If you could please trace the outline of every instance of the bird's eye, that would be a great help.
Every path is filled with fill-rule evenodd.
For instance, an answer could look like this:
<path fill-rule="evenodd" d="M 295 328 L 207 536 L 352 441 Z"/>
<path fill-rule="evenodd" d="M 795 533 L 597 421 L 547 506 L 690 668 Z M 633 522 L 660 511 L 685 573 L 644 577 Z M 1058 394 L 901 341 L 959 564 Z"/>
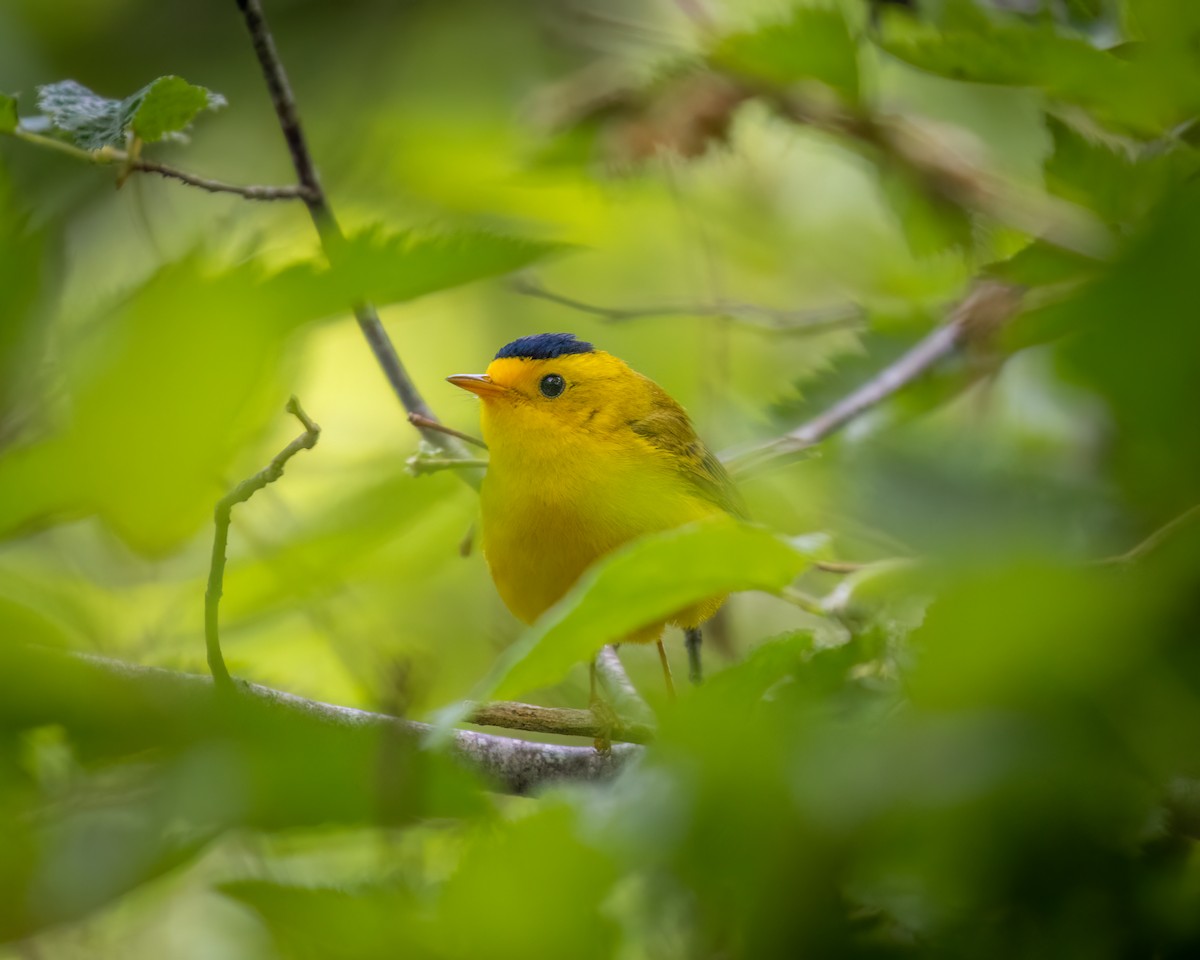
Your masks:
<path fill-rule="evenodd" d="M 539 388 L 542 395 L 548 398 L 555 398 L 562 394 L 566 386 L 566 382 L 562 376 L 554 373 L 545 376 L 540 380 Z"/>

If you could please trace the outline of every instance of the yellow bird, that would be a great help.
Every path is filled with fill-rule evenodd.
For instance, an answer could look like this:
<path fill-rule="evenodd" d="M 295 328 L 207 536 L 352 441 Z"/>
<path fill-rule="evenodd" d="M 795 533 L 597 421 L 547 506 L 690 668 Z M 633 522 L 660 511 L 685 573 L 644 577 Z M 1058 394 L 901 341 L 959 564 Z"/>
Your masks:
<path fill-rule="evenodd" d="M 687 413 L 660 387 L 616 357 L 562 332 L 521 337 L 500 349 L 484 374 L 451 375 L 448 381 L 481 397 L 481 429 L 489 450 L 489 464 L 481 490 L 483 550 L 499 594 L 515 616 L 529 624 L 563 596 L 593 562 L 638 536 L 674 528 L 717 513 L 746 516 L 741 498 L 720 462 L 697 436 Z M 684 629 L 692 682 L 700 681 L 700 625 L 721 607 L 724 597 L 713 597 L 667 620 Z M 665 624 L 657 624 L 624 640 L 638 642 L 656 641 L 669 689 L 672 683 L 661 636 Z"/>

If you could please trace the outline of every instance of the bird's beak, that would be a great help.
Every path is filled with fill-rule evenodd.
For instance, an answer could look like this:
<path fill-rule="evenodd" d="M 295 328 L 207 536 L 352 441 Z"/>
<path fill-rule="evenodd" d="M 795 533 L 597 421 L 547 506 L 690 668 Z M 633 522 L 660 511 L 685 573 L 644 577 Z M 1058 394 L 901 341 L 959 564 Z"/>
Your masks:
<path fill-rule="evenodd" d="M 447 381 L 459 387 L 483 397 L 496 396 L 507 392 L 508 388 L 495 382 L 485 374 L 462 374 L 446 377 Z"/>

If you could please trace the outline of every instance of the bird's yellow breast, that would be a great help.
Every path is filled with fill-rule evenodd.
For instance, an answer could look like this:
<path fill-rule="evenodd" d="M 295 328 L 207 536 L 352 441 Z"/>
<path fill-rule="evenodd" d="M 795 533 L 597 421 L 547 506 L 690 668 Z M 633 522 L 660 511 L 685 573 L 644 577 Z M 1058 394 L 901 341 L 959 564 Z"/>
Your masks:
<path fill-rule="evenodd" d="M 566 593 L 588 566 L 604 555 L 641 535 L 674 528 L 718 511 L 714 506 L 691 494 L 667 463 L 640 448 L 632 434 L 623 443 L 590 431 L 544 429 L 533 436 L 507 432 L 504 421 L 485 408 L 482 426 L 492 454 L 482 490 L 483 548 L 499 593 L 512 613 L 529 624 Z"/>

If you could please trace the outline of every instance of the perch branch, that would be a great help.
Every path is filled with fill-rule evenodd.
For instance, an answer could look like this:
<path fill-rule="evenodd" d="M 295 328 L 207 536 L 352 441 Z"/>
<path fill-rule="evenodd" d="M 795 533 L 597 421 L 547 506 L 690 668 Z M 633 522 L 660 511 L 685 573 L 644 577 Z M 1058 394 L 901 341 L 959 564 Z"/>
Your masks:
<path fill-rule="evenodd" d="M 519 702 L 500 701 L 472 705 L 467 721 L 473 724 L 534 732 L 582 737 L 590 739 L 603 738 L 616 741 L 645 744 L 653 739 L 654 731 L 644 724 L 618 722 L 614 725 L 600 722 L 591 710 L 543 707 Z"/>
<path fill-rule="evenodd" d="M 273 106 L 304 196 L 304 200 L 325 252 L 331 263 L 338 263 L 344 236 L 319 180 L 315 164 L 307 144 L 290 84 L 259 0 L 237 0 L 268 89 Z M 354 314 L 361 330 L 392 388 L 409 414 L 416 413 L 426 420 L 437 420 L 404 367 L 373 305 L 364 301 L 353 305 Z M 452 458 L 466 459 L 466 449 L 458 439 L 441 431 L 418 425 L 418 430 L 426 441 Z M 480 478 L 477 470 L 463 474 L 476 487 Z"/>
<path fill-rule="evenodd" d="M 736 470 L 741 472 L 760 467 L 774 460 L 791 458 L 801 454 L 922 376 L 938 363 L 968 343 L 985 341 L 1017 312 L 1021 303 L 1020 291 L 1016 287 L 996 281 L 986 280 L 978 283 L 953 311 L 947 321 L 935 329 L 906 353 L 856 390 L 828 409 L 785 435 L 733 456 L 728 462 Z"/>
<path fill-rule="evenodd" d="M 511 280 L 511 289 L 520 294 L 554 303 L 613 322 L 620 322 L 651 317 L 685 316 L 700 317 L 726 317 L 759 330 L 790 333 L 816 333 L 862 325 L 864 313 L 855 303 L 821 309 L 801 310 L 778 310 L 750 303 L 721 300 L 706 303 L 676 304 L 623 308 L 612 308 L 581 301 L 547 289 L 538 281 L 526 276 Z"/>
<path fill-rule="evenodd" d="M 124 151 L 110 147 L 94 151 L 84 150 L 62 140 L 18 128 L 11 133 L 14 137 L 30 144 L 60 152 L 79 160 L 98 165 L 117 165 L 128 171 L 155 173 L 210 192 L 235 194 L 248 200 L 267 201 L 305 199 L 307 193 L 306 188 L 300 185 L 267 186 L 263 185 L 239 185 L 197 175 L 159 162 L 132 157 Z"/>
<path fill-rule="evenodd" d="M 233 507 L 250 499 L 254 494 L 282 476 L 287 462 L 301 450 L 313 448 L 319 438 L 320 427 L 308 417 L 295 397 L 290 397 L 285 410 L 296 417 L 305 430 L 273 458 L 267 466 L 251 477 L 242 481 L 229 493 L 217 502 L 214 512 L 215 529 L 208 581 L 205 596 L 205 635 L 208 666 L 217 684 L 228 684 L 231 679 L 221 651 L 219 637 L 219 606 L 222 595 L 229 529 Z"/>
<path fill-rule="evenodd" d="M 23 708 L 19 691 L 6 688 L 19 681 L 22 670 L 12 670 L 11 657 L 30 662 L 37 675 L 61 678 L 50 692 L 62 690 L 61 703 L 43 697 L 31 707 L 35 715 L 17 722 L 78 724 L 87 736 L 117 735 L 133 749 L 154 747 L 163 738 L 209 735 L 205 719 L 212 715 L 214 683 L 211 677 L 150 667 L 92 655 L 73 655 L 14 644 L 0 653 L 0 662 L 9 666 L 0 676 L 0 715 Z M 454 730 L 448 747 L 462 763 L 504 793 L 528 794 L 554 781 L 603 781 L 611 778 L 628 762 L 641 754 L 644 748 L 630 743 L 616 744 L 605 754 L 590 746 L 537 743 L 471 730 Z M 375 712 L 316 701 L 254 683 L 234 679 L 234 687 L 242 696 L 242 702 L 262 709 L 279 722 L 314 720 L 350 741 L 359 733 L 393 733 L 422 740 L 434 730 L 430 725 Z M 79 689 L 94 690 L 94 684 L 110 695 L 114 689 L 127 711 L 79 711 L 77 697 Z M 106 730 L 104 724 L 119 725 L 120 729 Z"/>

